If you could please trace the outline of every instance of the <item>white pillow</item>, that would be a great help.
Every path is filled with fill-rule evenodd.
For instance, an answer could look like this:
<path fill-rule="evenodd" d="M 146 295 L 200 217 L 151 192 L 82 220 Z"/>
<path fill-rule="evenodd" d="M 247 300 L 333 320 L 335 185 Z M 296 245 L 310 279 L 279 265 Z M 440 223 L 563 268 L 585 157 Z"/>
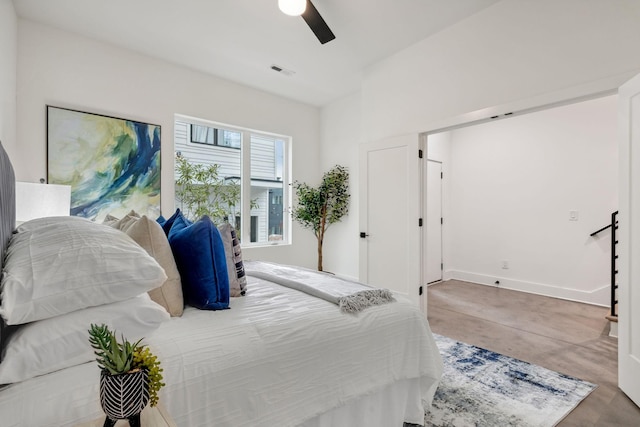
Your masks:
<path fill-rule="evenodd" d="M 23 223 L 18 226 L 15 231 L 17 233 L 27 231 L 34 231 L 40 228 L 53 225 L 80 222 L 84 223 L 89 222 L 93 222 L 85 218 L 76 216 L 53 216 L 51 217 L 45 217 L 33 219 Z"/>
<path fill-rule="evenodd" d="M 151 300 L 147 293 L 124 301 L 84 309 L 52 318 L 38 321 L 20 327 L 8 338 L 0 365 L 0 385 L 17 382 L 65 368 L 95 360 L 95 356 L 89 342 L 88 330 L 91 323 L 108 325 L 111 330 L 115 330 L 119 340 L 122 334 L 132 343 L 154 331 L 164 321 L 169 319 L 169 315 L 164 308 Z"/>
<path fill-rule="evenodd" d="M 23 224 L 10 241 L 2 274 L 1 291 L 2 302 L 0 312 L 7 324 L 12 325 L 49 318 L 84 308 L 128 299 L 162 285 L 167 277 L 161 266 L 142 248 L 124 233 L 110 227 L 74 217 L 58 217 L 39 222 Z"/>

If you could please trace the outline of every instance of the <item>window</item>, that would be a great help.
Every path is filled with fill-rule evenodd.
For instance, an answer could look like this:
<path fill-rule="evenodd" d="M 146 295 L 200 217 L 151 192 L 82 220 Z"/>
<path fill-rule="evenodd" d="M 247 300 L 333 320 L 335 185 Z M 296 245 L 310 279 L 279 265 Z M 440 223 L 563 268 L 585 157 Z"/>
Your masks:
<path fill-rule="evenodd" d="M 251 210 L 252 214 L 257 216 L 256 230 L 258 242 L 279 242 L 283 241 L 284 207 L 282 203 L 283 183 L 284 142 L 282 138 L 256 134 L 251 134 L 250 138 L 251 156 L 250 166 L 251 170 L 251 200 L 256 202 Z M 280 203 L 273 203 L 273 198 L 280 197 Z"/>
<path fill-rule="evenodd" d="M 291 221 L 289 213 L 290 201 L 290 167 L 288 156 L 290 137 L 201 121 L 196 119 L 177 117 L 175 124 L 176 175 L 176 204 L 189 218 L 196 219 L 205 212 L 216 222 L 227 221 L 235 226 L 243 246 L 289 244 Z M 204 191 L 204 195 L 200 194 L 199 205 L 193 204 L 183 193 L 188 184 L 181 185 L 181 165 L 188 168 L 215 169 L 214 179 L 193 173 L 193 193 Z"/>
<path fill-rule="evenodd" d="M 239 149 L 241 148 L 241 132 L 215 128 L 214 127 L 191 124 L 190 134 L 191 136 L 191 142 Z"/>

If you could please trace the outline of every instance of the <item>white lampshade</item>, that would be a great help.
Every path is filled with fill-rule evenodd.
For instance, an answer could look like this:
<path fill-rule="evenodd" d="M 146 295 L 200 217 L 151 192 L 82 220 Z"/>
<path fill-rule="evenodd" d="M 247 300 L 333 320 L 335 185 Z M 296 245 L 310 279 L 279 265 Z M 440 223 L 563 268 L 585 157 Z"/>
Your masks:
<path fill-rule="evenodd" d="M 278 5 L 281 11 L 286 14 L 293 16 L 298 16 L 305 12 L 306 6 L 306 0 L 278 0 Z"/>
<path fill-rule="evenodd" d="M 71 195 L 71 187 L 66 185 L 45 184 L 24 182 L 16 182 L 16 220 L 18 224 L 37 218 L 56 216 L 70 216 Z"/>

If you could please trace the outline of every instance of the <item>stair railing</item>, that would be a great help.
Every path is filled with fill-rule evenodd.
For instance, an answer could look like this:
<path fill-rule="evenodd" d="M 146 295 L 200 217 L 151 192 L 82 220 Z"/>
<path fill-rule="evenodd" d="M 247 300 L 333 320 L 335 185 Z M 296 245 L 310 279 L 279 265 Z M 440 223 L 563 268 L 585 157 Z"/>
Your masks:
<path fill-rule="evenodd" d="M 605 230 L 611 227 L 611 260 L 610 277 L 611 279 L 610 316 L 617 318 L 617 303 L 618 305 L 617 292 L 618 286 L 616 278 L 618 272 L 617 265 L 617 261 L 618 257 L 616 249 L 618 242 L 617 232 L 618 226 L 618 221 L 617 219 L 618 211 L 616 211 L 611 214 L 611 223 L 592 233 L 589 235 L 592 237 Z"/>

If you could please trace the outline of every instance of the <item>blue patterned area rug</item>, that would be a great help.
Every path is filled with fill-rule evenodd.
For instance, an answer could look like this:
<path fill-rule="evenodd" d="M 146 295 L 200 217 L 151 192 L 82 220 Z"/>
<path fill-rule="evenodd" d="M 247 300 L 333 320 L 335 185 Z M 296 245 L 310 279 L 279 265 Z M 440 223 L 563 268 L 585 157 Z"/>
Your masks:
<path fill-rule="evenodd" d="M 432 406 L 425 416 L 425 426 L 444 427 L 465 427 L 470 426 L 503 427 L 507 426 L 528 427 L 550 427 L 557 424 L 597 387 L 597 385 L 513 358 L 434 334 L 436 341 L 444 360 L 444 374 L 436 393 Z"/>

